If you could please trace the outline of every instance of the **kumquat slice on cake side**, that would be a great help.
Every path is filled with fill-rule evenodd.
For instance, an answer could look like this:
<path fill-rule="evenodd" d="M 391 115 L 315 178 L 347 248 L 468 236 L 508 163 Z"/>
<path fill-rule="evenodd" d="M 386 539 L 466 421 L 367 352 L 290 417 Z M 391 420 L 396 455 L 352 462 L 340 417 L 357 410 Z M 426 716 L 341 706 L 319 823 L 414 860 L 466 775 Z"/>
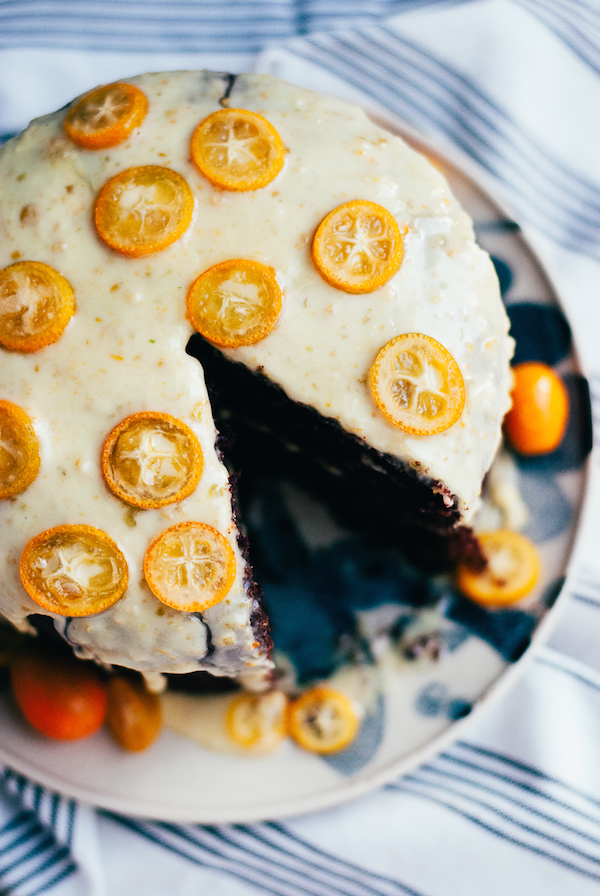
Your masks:
<path fill-rule="evenodd" d="M 391 423 L 412 434 L 429 435 L 443 432 L 452 426 L 461 416 L 465 401 L 464 381 L 457 363 L 449 352 L 437 341 L 424 334 L 410 333 L 397 336 L 385 345 L 378 354 L 371 370 L 370 379 L 371 390 L 379 410 Z"/>
<path fill-rule="evenodd" d="M 349 293 L 369 293 L 384 285 L 398 270 L 402 261 L 403 249 L 402 235 L 394 218 L 385 208 L 367 200 L 353 200 L 334 209 L 319 224 L 312 243 L 312 258 L 321 275 L 330 285 Z"/>
<path fill-rule="evenodd" d="M 129 416 L 111 431 L 104 444 L 101 459 L 102 472 L 111 491 L 125 502 L 143 509 L 159 508 L 182 500 L 193 492 L 201 477 L 203 465 L 202 449 L 197 437 L 188 426 L 176 418 L 164 413 L 147 411 Z"/>
<path fill-rule="evenodd" d="M 538 579 L 540 566 L 537 551 L 530 539 L 518 532 L 507 530 L 497 530 L 479 534 L 477 537 L 486 563 L 483 568 L 470 566 L 466 563 L 461 564 L 457 571 L 457 583 L 462 592 L 472 600 L 485 606 L 505 606 L 519 601 L 530 593 Z"/>
<path fill-rule="evenodd" d="M 277 130 L 259 114 L 244 109 L 222 109 L 211 114 L 198 125 L 192 137 L 191 146 L 192 159 L 200 171 L 213 185 L 232 191 L 251 191 L 265 187 L 275 178 L 282 168 L 285 156 L 285 148 Z"/>
<path fill-rule="evenodd" d="M 79 100 L 68 112 L 64 121 L 64 130 L 73 143 L 83 148 L 95 150 L 113 147 L 124 141 L 144 120 L 148 107 L 148 101 L 144 93 L 133 85 L 125 83 L 116 83 L 97 88 Z"/>
<path fill-rule="evenodd" d="M 181 175 L 169 168 L 151 165 L 131 168 L 121 172 L 109 180 L 100 191 L 95 204 L 94 216 L 96 228 L 101 239 L 114 250 L 127 256 L 138 257 L 156 253 L 168 247 L 183 235 L 191 223 L 194 205 L 194 199 L 190 187 Z"/>
<path fill-rule="evenodd" d="M 233 348 L 256 343 L 265 338 L 276 324 L 282 306 L 282 297 L 274 269 L 258 262 L 242 259 L 235 259 L 222 262 L 208 269 L 195 280 L 189 290 L 187 298 L 187 315 L 194 328 L 210 342 L 220 347 Z"/>
<path fill-rule="evenodd" d="M 10 498 L 24 491 L 37 477 L 40 465 L 39 446 L 32 422 L 24 410 L 8 401 L 0 400 L 0 499 Z"/>
<path fill-rule="evenodd" d="M 10 350 L 26 353 L 34 352 L 58 341 L 75 311 L 75 297 L 70 283 L 58 272 L 44 263 L 33 261 L 20 261 L 0 270 L 0 345 Z"/>
<path fill-rule="evenodd" d="M 226 538 L 212 526 L 197 522 L 182 522 L 160 533 L 150 544 L 144 559 L 144 574 L 150 589 L 161 602 L 175 609 L 190 612 L 202 612 L 225 598 L 233 584 L 236 572 L 236 562 L 234 552 Z"/>
<path fill-rule="evenodd" d="M 48 611 L 64 616 L 82 617 L 96 614 L 112 607 L 123 595 L 128 585 L 128 567 L 124 556 L 113 540 L 103 531 L 84 525 L 62 525 L 39 534 L 27 544 L 21 556 L 20 573 L 23 586 L 33 601 Z"/>
<path fill-rule="evenodd" d="M 307 750 L 319 753 L 332 753 L 341 750 L 353 741 L 359 729 L 359 718 L 353 701 L 343 693 L 325 685 L 318 685 L 304 693 L 290 704 L 288 714 L 288 729 L 290 734 L 298 744 Z"/>

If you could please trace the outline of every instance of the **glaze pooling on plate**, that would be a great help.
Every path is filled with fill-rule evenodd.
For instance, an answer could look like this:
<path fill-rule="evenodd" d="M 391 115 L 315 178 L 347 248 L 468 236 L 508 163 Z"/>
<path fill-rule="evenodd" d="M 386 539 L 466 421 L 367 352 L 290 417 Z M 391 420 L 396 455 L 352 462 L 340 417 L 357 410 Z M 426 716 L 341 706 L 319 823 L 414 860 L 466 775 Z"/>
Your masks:
<path fill-rule="evenodd" d="M 356 108 L 257 74 L 234 79 L 219 74 L 179 72 L 130 79 L 149 98 L 146 117 L 121 144 L 94 151 L 76 146 L 63 132 L 65 109 L 39 119 L 0 151 L 0 268 L 20 259 L 40 261 L 58 271 L 73 287 L 77 309 L 58 341 L 31 355 L 3 351 L 0 396 L 27 410 L 40 443 L 41 467 L 35 482 L 16 499 L 0 506 L 3 536 L 1 612 L 18 626 L 39 609 L 25 594 L 16 572 L 23 545 L 41 532 L 59 525 L 91 525 L 107 533 L 123 552 L 131 574 L 126 595 L 108 611 L 81 619 L 55 618 L 55 624 L 80 654 L 150 672 L 207 670 L 258 685 L 271 664 L 250 623 L 254 604 L 232 514 L 227 472 L 215 449 L 216 434 L 201 369 L 184 351 L 193 329 L 186 318 L 185 294 L 204 270 L 229 258 L 245 258 L 273 268 L 284 297 L 276 327 L 258 343 L 223 351 L 279 384 L 293 401 L 308 404 L 378 450 L 400 457 L 438 485 L 466 522 L 476 510 L 481 481 L 499 445 L 501 420 L 507 407 L 512 342 L 489 256 L 475 245 L 470 219 L 459 207 L 441 173 L 399 139 L 375 126 Z M 106 435 L 126 417 L 146 411 L 170 414 L 187 425 L 200 441 L 205 467 L 195 491 L 177 504 L 137 512 L 108 491 L 101 478 L 99 460 Z M 466 405 L 459 421 L 448 430 L 425 439 L 401 431 L 377 411 L 365 379 L 380 347 L 402 332 L 422 332 L 444 344 L 458 363 L 466 386 Z M 310 242 L 317 225 L 333 208 L 357 198 L 376 203 L 393 215 L 403 235 L 403 261 L 397 273 L 380 289 L 363 295 L 348 295 L 324 281 L 310 258 Z M 100 191 L 116 174 L 149 169 L 174 172 L 187 183 L 195 200 L 191 223 L 176 241 L 149 254 L 113 250 L 98 236 L 91 216 Z M 148 545 L 160 532 L 190 519 L 212 526 L 227 539 L 236 557 L 236 576 L 227 597 L 201 615 L 176 611 L 159 603 L 145 582 L 141 569 Z M 265 116 L 282 138 L 287 153 L 281 172 L 264 189 L 239 192 L 214 187 L 190 159 L 190 137 L 198 123 L 221 107 L 221 101 Z"/>

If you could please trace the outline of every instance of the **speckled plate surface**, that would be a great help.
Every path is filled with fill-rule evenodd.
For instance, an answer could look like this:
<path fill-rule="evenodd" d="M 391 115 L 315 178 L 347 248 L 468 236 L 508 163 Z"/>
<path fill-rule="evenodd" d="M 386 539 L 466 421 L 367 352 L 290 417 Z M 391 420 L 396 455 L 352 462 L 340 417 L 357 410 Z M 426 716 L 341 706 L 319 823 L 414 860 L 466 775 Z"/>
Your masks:
<path fill-rule="evenodd" d="M 358 739 L 348 749 L 328 758 L 304 753 L 287 740 L 272 756 L 250 757 L 214 753 L 169 730 L 145 754 L 125 754 L 102 732 L 81 743 L 58 743 L 41 738 L 23 724 L 6 693 L 0 694 L 0 762 L 63 794 L 121 813 L 183 822 L 218 823 L 265 819 L 306 812 L 348 800 L 416 766 L 459 735 L 472 718 L 510 686 L 531 653 L 531 644 L 545 637 L 558 611 L 558 597 L 574 540 L 586 481 L 585 460 L 592 442 L 587 386 L 578 368 L 569 329 L 545 272 L 510 218 L 469 175 L 423 143 L 420 147 L 445 171 L 458 198 L 474 219 L 479 241 L 493 257 L 517 342 L 517 360 L 543 360 L 561 373 L 570 393 L 571 413 L 567 434 L 558 450 L 542 458 L 517 459 L 520 489 L 531 513 L 525 532 L 537 543 L 543 563 L 543 579 L 523 605 L 500 612 L 486 612 L 465 601 L 443 582 L 408 579 L 389 558 L 363 551 L 356 541 L 330 524 L 322 508 L 293 495 L 285 484 L 272 486 L 253 525 L 266 541 L 274 530 L 281 532 L 281 513 L 290 518 L 292 535 L 280 547 L 289 582 L 264 581 L 277 641 L 286 643 L 308 675 L 329 670 L 337 662 L 330 649 L 346 626 L 359 620 L 358 633 L 343 642 L 347 653 L 382 654 L 376 671 L 367 663 L 367 676 L 375 686 Z M 300 608 L 292 623 L 296 630 L 310 630 L 315 637 L 293 641 L 283 627 L 291 603 Z M 319 598 L 319 592 L 331 587 L 339 597 L 326 605 Z M 393 638 L 380 637 L 382 618 L 392 622 Z M 418 593 L 419 610 L 408 606 Z M 302 577 L 293 564 L 302 557 Z"/>

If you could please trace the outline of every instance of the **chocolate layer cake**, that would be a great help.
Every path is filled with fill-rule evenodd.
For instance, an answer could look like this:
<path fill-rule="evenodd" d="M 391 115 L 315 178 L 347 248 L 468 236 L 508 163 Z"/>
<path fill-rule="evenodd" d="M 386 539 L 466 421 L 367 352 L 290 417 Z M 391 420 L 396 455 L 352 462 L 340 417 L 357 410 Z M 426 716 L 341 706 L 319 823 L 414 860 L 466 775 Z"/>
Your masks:
<path fill-rule="evenodd" d="M 0 401 L 0 468 L 9 479 L 16 432 L 28 433 L 38 459 L 25 462 L 31 481 L 6 491 L 0 509 L 1 614 L 22 629 L 33 615 L 46 615 L 80 655 L 150 673 L 203 672 L 235 678 L 247 687 L 264 687 L 272 670 L 266 625 L 232 502 L 229 473 L 217 444 L 218 430 L 233 429 L 230 461 L 241 470 L 288 472 L 326 498 L 352 525 L 378 527 L 381 537 L 403 545 L 413 559 L 435 570 L 472 545 L 468 524 L 478 506 L 482 480 L 498 448 L 502 418 L 508 407 L 512 344 L 492 262 L 474 242 L 471 224 L 440 174 L 428 161 L 351 106 L 260 75 L 182 72 L 142 75 L 34 122 L 0 150 Z M 461 404 L 449 425 L 425 433 L 392 421 L 372 382 L 380 351 L 404 334 L 417 334 L 459 370 Z M 259 275 L 269 281 L 277 302 L 251 338 L 228 340 L 217 327 L 254 309 Z M 340 278 L 315 246 L 322 222 L 336 240 L 360 214 L 367 222 L 348 256 L 331 256 Z M 227 301 L 201 329 L 192 300 L 205 275 L 218 276 Z M 168 465 L 173 481 L 179 474 L 181 443 L 193 459 L 175 498 L 158 499 L 155 463 Z M 82 594 L 98 572 L 116 581 L 104 604 L 86 609 Z M 210 553 L 209 597 L 195 600 L 194 587 L 203 551 Z M 247 144 L 268 174 L 245 175 Z M 373 270 L 361 281 L 365 243 L 373 244 Z M 36 342 L 43 315 L 52 318 L 46 341 Z M 232 123 L 214 125 L 216 112 L 233 110 Z M 51 311 L 50 290 L 62 296 L 61 313 Z M 110 474 L 111 457 L 121 449 L 119 475 Z M 165 571 L 165 558 L 179 565 L 171 580 Z M 434 365 L 434 392 L 443 376 Z M 342 219 L 325 223 L 342 208 Z"/>

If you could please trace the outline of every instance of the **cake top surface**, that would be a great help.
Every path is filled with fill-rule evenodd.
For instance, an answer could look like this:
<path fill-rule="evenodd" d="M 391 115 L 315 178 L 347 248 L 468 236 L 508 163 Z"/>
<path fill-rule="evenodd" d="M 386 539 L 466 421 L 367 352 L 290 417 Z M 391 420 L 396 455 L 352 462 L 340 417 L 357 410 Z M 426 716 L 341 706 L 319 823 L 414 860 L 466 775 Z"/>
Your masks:
<path fill-rule="evenodd" d="M 263 652 L 253 643 L 245 565 L 237 544 L 226 471 L 215 451 L 215 430 L 200 366 L 184 352 L 193 329 L 185 303 L 190 287 L 208 269 L 237 259 L 272 271 L 278 296 L 258 339 L 251 344 L 223 345 L 223 353 L 276 381 L 293 401 L 308 404 L 378 450 L 401 458 L 448 496 L 455 496 L 465 521 L 474 513 L 483 477 L 494 458 L 508 401 L 511 342 L 492 263 L 474 241 L 471 222 L 455 201 L 441 173 L 402 141 L 371 123 L 359 109 L 261 75 L 226 76 L 208 71 L 147 74 L 127 81 L 141 90 L 148 103 L 116 146 L 79 146 L 64 128 L 70 107 L 40 119 L 0 150 L 0 271 L 27 260 L 52 268 L 72 290 L 72 311 L 54 343 L 27 351 L 2 348 L 0 399 L 22 408 L 32 420 L 40 451 L 40 470 L 26 491 L 0 503 L 3 548 L 0 564 L 6 586 L 0 599 L 0 611 L 17 624 L 40 609 L 24 590 L 17 570 L 24 545 L 45 530 L 64 525 L 86 525 L 106 532 L 124 555 L 130 575 L 124 597 L 101 614 L 73 619 L 53 616 L 82 652 L 146 671 L 193 671 L 207 655 L 223 671 L 266 666 Z M 107 487 L 98 462 L 109 433 L 130 415 L 153 412 L 176 418 L 197 437 L 203 460 L 202 475 L 190 493 L 163 507 L 133 506 Z M 379 350 L 401 334 L 422 334 L 452 355 L 464 382 L 464 403 L 455 422 L 441 432 L 423 436 L 400 429 L 381 412 L 368 381 Z M 149 544 L 167 528 L 193 520 L 212 527 L 227 540 L 236 562 L 228 596 L 200 614 L 164 605 L 150 589 L 142 571 Z M 347 279 L 344 289 L 314 262 L 311 248 L 316 228 L 334 209 L 357 204 L 381 206 L 401 236 L 402 251 L 372 291 L 357 293 Z M 241 188 L 218 183 L 191 145 L 200 123 L 225 107 L 260 116 L 281 140 L 271 155 L 270 181 Z M 149 252 L 133 251 L 111 215 L 116 201 L 144 217 L 143 176 L 155 177 L 152 188 L 173 211 L 173 195 L 179 204 L 168 243 L 148 242 Z M 235 291 L 237 305 L 256 290 L 253 272 Z M 236 279 L 237 268 L 223 276 Z"/>

